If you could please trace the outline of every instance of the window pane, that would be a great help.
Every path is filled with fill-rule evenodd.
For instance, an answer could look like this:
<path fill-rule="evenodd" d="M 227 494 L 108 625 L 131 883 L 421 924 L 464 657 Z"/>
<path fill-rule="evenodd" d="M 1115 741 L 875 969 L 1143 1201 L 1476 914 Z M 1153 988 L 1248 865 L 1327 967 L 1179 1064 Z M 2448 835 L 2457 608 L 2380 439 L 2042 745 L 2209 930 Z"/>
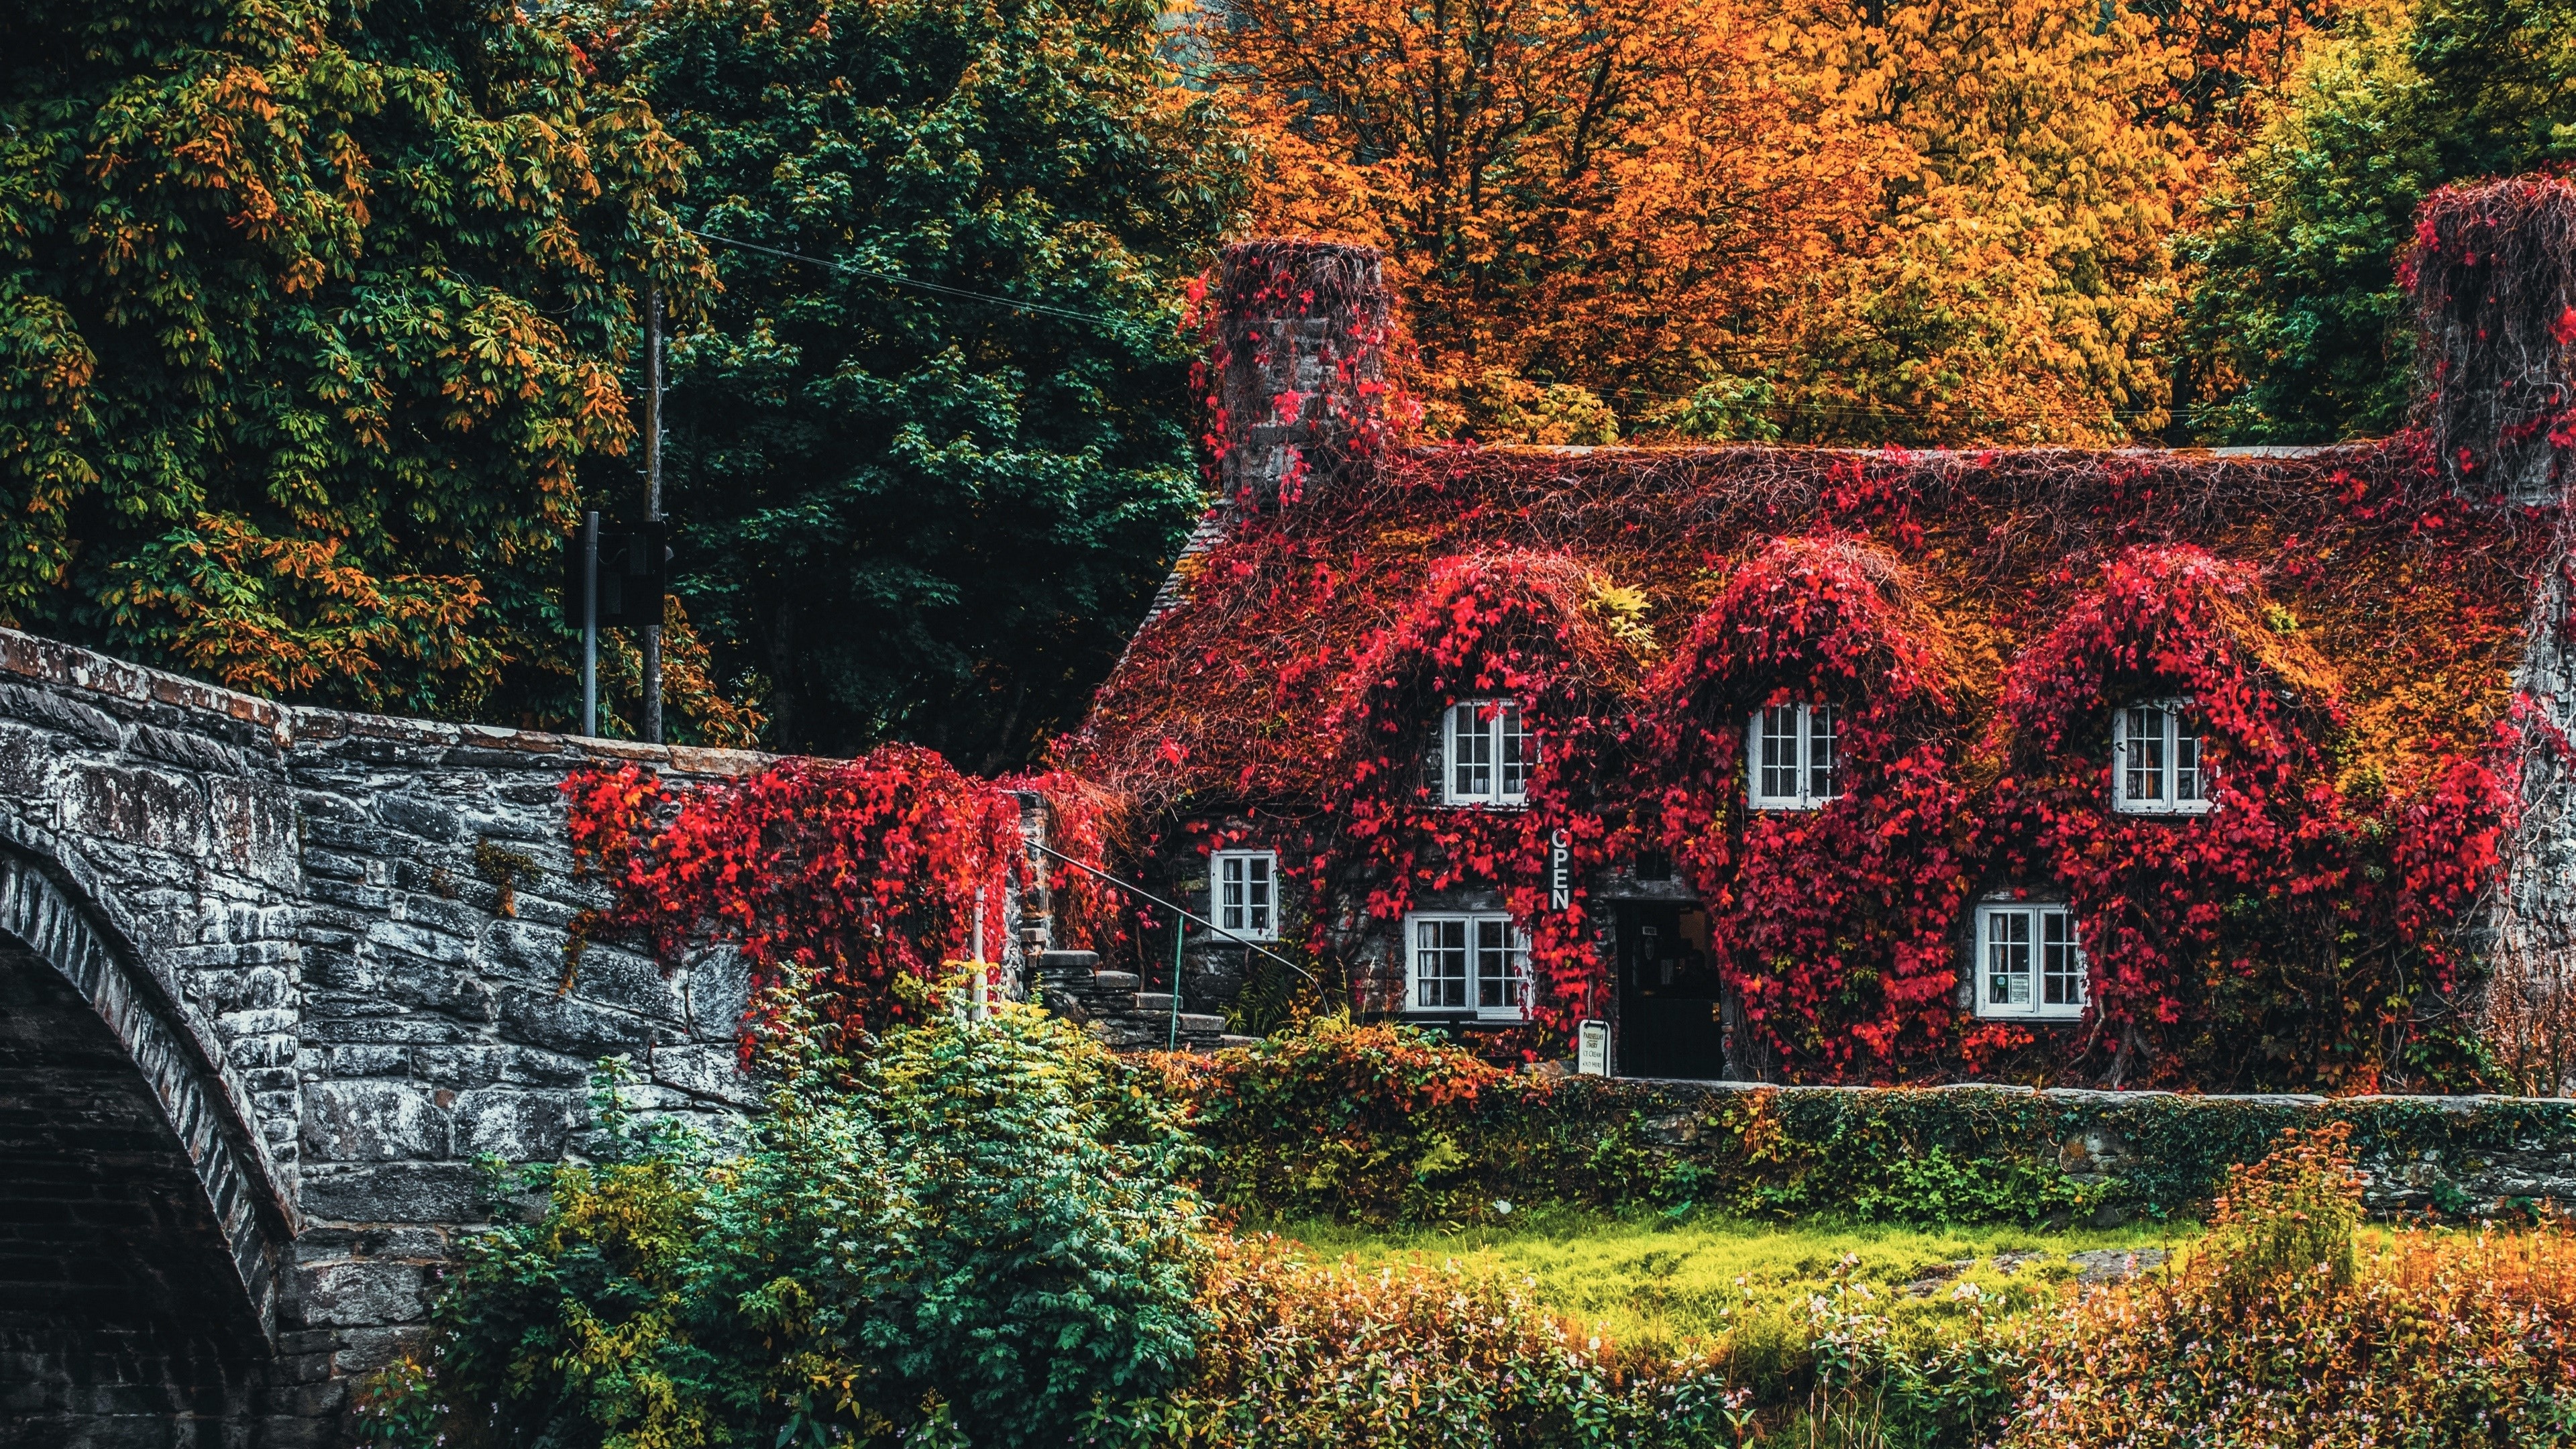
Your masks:
<path fill-rule="evenodd" d="M 1219 856 L 1219 902 L 1218 923 L 1224 929 L 1241 931 L 1246 928 L 1246 858 L 1238 856 Z"/>
<path fill-rule="evenodd" d="M 1808 795 L 1816 801 L 1834 800 L 1840 793 L 1839 722 L 1837 707 L 1821 704 L 1809 710 Z"/>
<path fill-rule="evenodd" d="M 1466 999 L 1467 965 L 1466 922 L 1454 919 L 1417 921 L 1416 951 L 1417 1007 L 1437 1009 L 1465 1007 Z"/>
<path fill-rule="evenodd" d="M 1274 859 L 1267 855 L 1247 857 L 1242 861 L 1247 877 L 1246 891 L 1247 923 L 1250 931 L 1267 935 L 1273 928 L 1272 874 Z"/>
<path fill-rule="evenodd" d="M 2174 799 L 2178 802 L 2204 800 L 2201 764 L 2201 739 L 2195 722 L 2183 718 L 2177 714 L 2173 716 L 2177 733 L 2174 751 Z"/>
<path fill-rule="evenodd" d="M 2017 911 L 1995 911 L 1988 914 L 1988 1002 L 1995 1005 L 2028 1006 L 2031 1000 L 2031 913 Z"/>
<path fill-rule="evenodd" d="M 2063 910 L 2050 910 L 2041 913 L 2043 1002 L 2051 1006 L 2079 1006 L 2084 1001 L 2084 963 L 2077 943 L 2072 914 Z"/>
<path fill-rule="evenodd" d="M 1491 728 L 1480 706 L 1471 703 L 1455 706 L 1452 711 L 1451 752 L 1453 782 L 1451 798 L 1461 800 L 1490 799 L 1493 790 L 1494 742 Z"/>
<path fill-rule="evenodd" d="M 2165 711 L 2156 707 L 2132 707 L 2126 711 L 2125 743 L 2126 759 L 2125 797 L 2132 802 L 2159 803 L 2167 799 L 2164 787 L 2165 753 Z"/>
<path fill-rule="evenodd" d="M 1534 738 L 1525 727 L 1520 706 L 1513 701 L 1499 706 L 1498 729 L 1500 744 L 1500 797 L 1515 800 L 1525 795 L 1527 782 L 1536 765 Z"/>
<path fill-rule="evenodd" d="M 1517 980 L 1513 966 L 1508 920 L 1497 917 L 1486 917 L 1475 920 L 1476 953 L 1477 1005 L 1484 1009 L 1510 1008 L 1518 1004 Z"/>
<path fill-rule="evenodd" d="M 1765 707 L 1761 717 L 1758 795 L 1768 800 L 1793 799 L 1798 795 L 1799 770 L 1796 705 Z"/>

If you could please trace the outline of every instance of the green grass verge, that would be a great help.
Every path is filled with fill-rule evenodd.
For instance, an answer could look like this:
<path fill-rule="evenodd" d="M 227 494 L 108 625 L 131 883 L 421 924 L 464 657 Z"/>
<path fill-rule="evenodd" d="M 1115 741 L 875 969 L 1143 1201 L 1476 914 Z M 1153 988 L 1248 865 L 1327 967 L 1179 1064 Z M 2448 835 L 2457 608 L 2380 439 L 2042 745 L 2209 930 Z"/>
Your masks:
<path fill-rule="evenodd" d="M 1721 1339 L 1756 1361 L 1804 1350 L 1809 1298 L 1843 1287 L 1883 1304 L 1897 1330 L 1934 1334 L 1972 1308 L 2014 1313 L 2050 1298 L 2079 1271 L 2068 1255 L 2096 1250 L 2176 1249 L 2197 1236 L 2196 1224 L 2174 1223 L 2110 1230 L 2053 1231 L 1994 1226 L 1922 1228 L 1757 1223 L 1712 1214 L 1615 1216 L 1544 1206 L 1514 1213 L 1505 1224 L 1375 1230 L 1321 1219 L 1254 1225 L 1300 1242 L 1320 1257 L 1353 1257 L 1364 1265 L 1456 1262 L 1469 1269 L 1516 1276 L 1531 1295 L 1564 1316 L 1591 1323 L 1612 1340 L 1650 1350 Z"/>

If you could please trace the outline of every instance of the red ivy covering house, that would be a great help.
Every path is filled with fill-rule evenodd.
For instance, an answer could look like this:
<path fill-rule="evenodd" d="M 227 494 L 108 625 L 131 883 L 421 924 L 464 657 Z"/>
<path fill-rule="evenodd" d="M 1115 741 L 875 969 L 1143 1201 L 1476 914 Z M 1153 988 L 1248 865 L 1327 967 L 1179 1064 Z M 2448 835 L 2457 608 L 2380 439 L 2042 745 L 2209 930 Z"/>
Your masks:
<path fill-rule="evenodd" d="M 2028 449 L 1913 454 L 1753 447 L 1548 449 L 1404 445 L 1384 381 L 1385 298 L 1371 253 L 1312 243 L 1233 248 L 1208 294 L 1206 398 L 1221 498 L 1067 752 L 1066 767 L 1129 801 L 1134 869 L 1221 925 L 1181 942 L 1193 1004 L 1222 1007 L 1262 973 L 1247 938 L 1310 956 L 1356 1012 L 1448 1025 L 1508 1057 L 1565 1058 L 1581 1021 L 1605 1022 L 1619 1073 L 1809 1081 L 2037 1080 L 2241 1089 L 2459 1085 L 2476 1071 L 2467 1013 L 2498 932 L 2563 938 L 2563 923 L 2518 917 L 2516 884 L 2556 822 L 2523 818 L 2566 747 L 2553 663 L 2567 639 L 2561 455 L 2570 442 L 2568 260 L 2514 239 L 2576 213 L 2564 182 L 2514 180 L 2430 201 L 2407 271 L 2426 322 L 2426 427 L 2384 442 L 2237 453 Z M 1168 964 L 1175 943 L 1133 918 L 1090 943 Z"/>

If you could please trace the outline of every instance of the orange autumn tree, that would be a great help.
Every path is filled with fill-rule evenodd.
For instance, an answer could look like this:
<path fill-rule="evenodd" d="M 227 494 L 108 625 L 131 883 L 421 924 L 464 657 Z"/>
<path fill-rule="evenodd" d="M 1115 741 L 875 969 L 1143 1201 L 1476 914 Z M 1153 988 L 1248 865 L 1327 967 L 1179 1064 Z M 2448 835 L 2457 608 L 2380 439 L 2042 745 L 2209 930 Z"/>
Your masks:
<path fill-rule="evenodd" d="M 1199 32 L 1260 148 L 1255 226 L 1383 246 L 1419 348 L 1420 384 L 1437 416 L 1490 429 L 1498 414 L 1578 416 L 1586 404 L 1573 387 L 1634 402 L 1688 392 L 1708 377 L 1753 372 L 1805 274 L 1835 256 L 1839 235 L 1864 220 L 1883 161 L 1843 120 L 1815 67 L 1781 63 L 1786 34 L 1730 0 L 1449 0 L 1421 7 L 1390 0 L 1233 0 Z"/>
<path fill-rule="evenodd" d="M 1600 442 L 1624 429 L 1701 437 L 1926 443 L 2123 441 L 2165 426 L 2176 271 L 2167 243 L 2242 95 L 2279 73 L 2319 1 L 2206 0 L 2159 9 L 2035 0 L 1619 0 L 1590 6 L 1566 0 L 1235 0 L 1199 33 L 1258 146 L 1257 226 L 1385 246 L 1434 418 L 1493 439 Z"/>
<path fill-rule="evenodd" d="M 2179 82 L 2194 72 L 2190 53 L 2137 10 L 2049 0 L 1910 0 L 1903 4 L 1815 7 L 1799 27 L 1803 55 L 1833 73 L 1856 125 L 1899 142 L 1908 156 L 1886 179 L 1870 226 L 1817 281 L 1784 383 L 1799 430 L 1813 437 L 1905 442 L 2105 443 L 2163 427 L 2168 393 L 2163 353 L 2177 293 L 2167 239 L 2201 172 L 2201 145 L 2170 109 Z"/>

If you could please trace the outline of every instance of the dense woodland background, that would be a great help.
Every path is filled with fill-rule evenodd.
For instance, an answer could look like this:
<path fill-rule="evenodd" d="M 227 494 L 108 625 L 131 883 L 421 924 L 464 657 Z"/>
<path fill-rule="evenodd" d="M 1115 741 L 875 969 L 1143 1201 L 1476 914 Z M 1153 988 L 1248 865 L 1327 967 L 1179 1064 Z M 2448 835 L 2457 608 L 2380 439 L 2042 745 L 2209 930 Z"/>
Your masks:
<path fill-rule="evenodd" d="M 906 737 L 985 770 L 1029 760 L 1078 715 L 1202 505 L 1188 378 L 1188 286 L 1227 238 L 1292 231 L 1384 246 L 1404 304 L 1406 378 L 1432 435 L 1567 443 L 1650 437 L 1884 444 L 2321 442 L 2403 427 L 2412 356 L 2393 276 L 2413 203 L 2445 180 L 2565 165 L 2576 153 L 2576 6 L 2565 0 L 1586 0 L 1085 0 L 97 0 L 7 0 L 0 39 L 0 620 L 289 698 L 558 727 L 570 720 L 575 646 L 554 599 L 561 537 L 581 507 L 639 513 L 640 315 L 647 286 L 671 305 L 667 490 L 680 547 L 669 635 L 677 737 L 838 754 Z M 618 730 L 632 718 L 637 656 L 621 635 L 608 646 Z"/>

